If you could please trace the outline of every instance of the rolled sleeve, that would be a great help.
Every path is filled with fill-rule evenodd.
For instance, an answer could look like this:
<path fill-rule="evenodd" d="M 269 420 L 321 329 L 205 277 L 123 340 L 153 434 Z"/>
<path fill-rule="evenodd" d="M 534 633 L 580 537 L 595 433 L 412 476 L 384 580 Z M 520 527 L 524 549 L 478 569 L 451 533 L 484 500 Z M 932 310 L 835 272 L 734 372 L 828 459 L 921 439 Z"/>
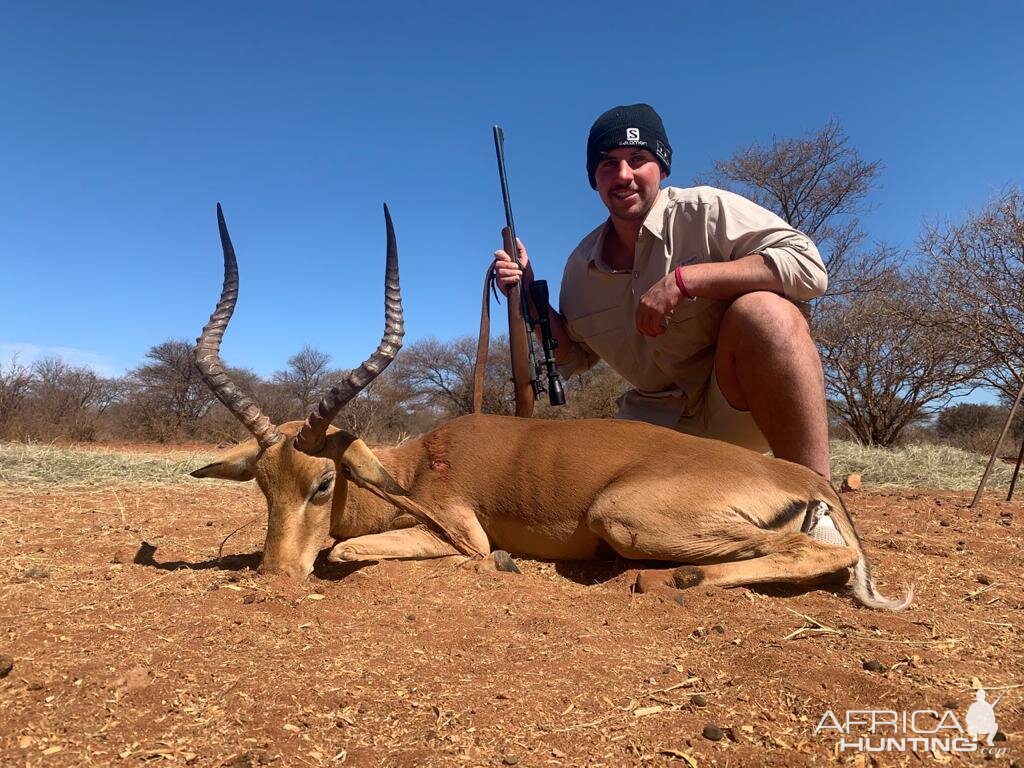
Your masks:
<path fill-rule="evenodd" d="M 709 244 L 714 246 L 723 260 L 734 260 L 756 252 L 769 259 L 781 281 L 784 295 L 794 301 L 805 301 L 823 295 L 828 285 L 826 269 L 816 246 L 805 234 L 791 227 L 778 215 L 738 195 L 721 190 L 714 190 L 708 213 L 708 232 Z"/>

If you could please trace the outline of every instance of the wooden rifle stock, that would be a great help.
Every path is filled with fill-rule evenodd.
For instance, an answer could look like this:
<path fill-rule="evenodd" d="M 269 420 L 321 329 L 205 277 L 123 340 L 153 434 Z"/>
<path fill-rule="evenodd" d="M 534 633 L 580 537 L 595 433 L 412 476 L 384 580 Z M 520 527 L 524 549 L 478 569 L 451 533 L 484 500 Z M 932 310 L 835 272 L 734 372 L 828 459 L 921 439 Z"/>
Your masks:
<path fill-rule="evenodd" d="M 524 301 L 522 280 L 509 290 L 507 303 L 510 353 L 515 396 L 515 415 L 528 418 L 533 414 L 536 397 L 533 382 L 533 373 L 529 350 L 530 341 L 523 312 Z M 507 227 L 504 231 L 504 250 L 518 261 L 518 250 Z"/>

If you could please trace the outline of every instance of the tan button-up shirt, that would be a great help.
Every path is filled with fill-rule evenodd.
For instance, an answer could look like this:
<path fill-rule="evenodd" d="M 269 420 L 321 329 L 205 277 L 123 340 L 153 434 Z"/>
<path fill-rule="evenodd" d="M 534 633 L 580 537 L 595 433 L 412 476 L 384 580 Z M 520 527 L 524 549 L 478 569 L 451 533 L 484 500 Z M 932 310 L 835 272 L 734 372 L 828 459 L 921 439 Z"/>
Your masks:
<path fill-rule="evenodd" d="M 566 261 L 560 293 L 560 307 L 570 337 L 580 345 L 560 368 L 564 377 L 604 360 L 636 388 L 621 398 L 619 416 L 670 426 L 698 411 L 710 377 L 720 325 L 729 302 L 701 299 L 681 302 L 667 320 L 667 332 L 655 338 L 640 335 L 635 324 L 635 311 L 644 292 L 678 266 L 697 263 L 724 262 L 759 252 L 769 259 L 781 279 L 785 296 L 798 304 L 823 294 L 827 286 L 826 270 L 813 242 L 773 213 L 736 194 L 706 186 L 687 189 L 671 187 L 662 189 L 644 222 L 635 249 L 633 270 L 611 270 L 601 257 L 608 220 L 585 237 Z"/>

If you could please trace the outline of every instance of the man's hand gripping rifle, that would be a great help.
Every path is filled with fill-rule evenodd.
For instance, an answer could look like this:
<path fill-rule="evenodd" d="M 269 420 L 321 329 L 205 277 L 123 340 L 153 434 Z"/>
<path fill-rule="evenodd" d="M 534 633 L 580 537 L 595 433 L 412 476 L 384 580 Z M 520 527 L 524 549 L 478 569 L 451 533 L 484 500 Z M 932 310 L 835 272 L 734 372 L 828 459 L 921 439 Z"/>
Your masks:
<path fill-rule="evenodd" d="M 540 380 L 546 369 L 548 398 L 551 405 L 563 405 L 565 401 L 564 390 L 554 357 L 554 350 L 558 345 L 551 332 L 549 317 L 549 296 L 546 280 L 533 280 L 527 287 L 538 317 L 534 322 L 525 293 L 516 286 L 508 293 L 513 376 L 517 400 L 517 415 L 529 415 L 532 411 L 532 402 L 529 407 L 529 413 L 520 413 L 520 399 L 527 391 L 527 379 L 534 399 L 538 399 L 544 388 Z M 504 160 L 504 135 L 500 126 L 494 125 L 493 130 L 495 147 L 504 206 L 508 236 L 504 244 L 505 250 L 522 270 L 523 265 L 520 261 Z M 532 337 L 535 326 L 540 325 L 544 358 L 543 370 L 535 354 Z M 513 324 L 518 324 L 521 315 L 522 326 L 513 329 Z M 525 336 L 525 357 L 523 353 L 523 336 Z M 516 332 L 525 329 L 525 333 Z"/>

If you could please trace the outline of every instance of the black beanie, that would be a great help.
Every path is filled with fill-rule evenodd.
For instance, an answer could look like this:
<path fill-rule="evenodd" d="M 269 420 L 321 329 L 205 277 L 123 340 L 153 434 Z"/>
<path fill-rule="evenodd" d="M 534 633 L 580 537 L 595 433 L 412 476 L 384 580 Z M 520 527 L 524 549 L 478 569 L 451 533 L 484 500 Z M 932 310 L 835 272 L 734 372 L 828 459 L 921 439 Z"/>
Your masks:
<path fill-rule="evenodd" d="M 640 103 L 615 107 L 600 115 L 590 129 L 587 146 L 587 170 L 591 187 L 596 189 L 595 171 L 603 154 L 609 150 L 621 147 L 637 147 L 651 151 L 667 175 L 670 171 L 672 153 L 661 118 L 651 106 Z"/>

